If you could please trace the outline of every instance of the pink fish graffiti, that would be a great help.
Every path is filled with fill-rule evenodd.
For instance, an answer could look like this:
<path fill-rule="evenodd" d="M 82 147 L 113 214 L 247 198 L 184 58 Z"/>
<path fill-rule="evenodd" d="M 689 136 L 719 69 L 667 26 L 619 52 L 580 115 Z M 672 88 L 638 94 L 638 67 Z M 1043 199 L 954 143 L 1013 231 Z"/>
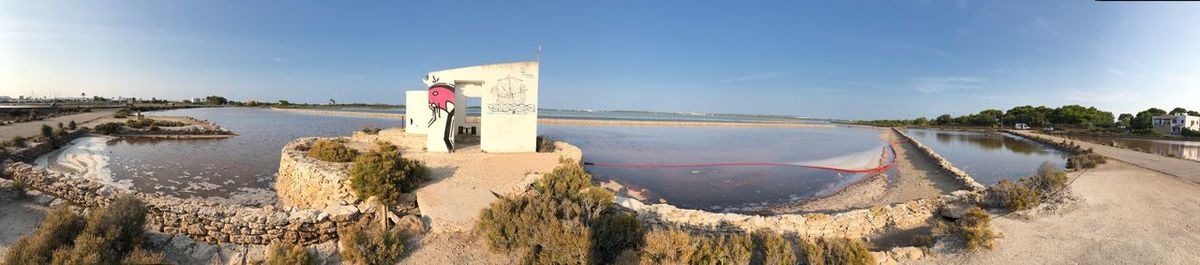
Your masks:
<path fill-rule="evenodd" d="M 454 102 L 456 98 L 454 86 L 443 83 L 436 83 L 429 87 L 428 92 L 429 107 L 433 113 L 428 126 L 432 127 L 434 123 L 438 121 L 442 113 L 446 113 L 445 125 L 443 139 L 446 145 L 448 151 L 453 152 L 453 143 L 451 138 L 452 122 L 454 117 L 455 109 Z"/>

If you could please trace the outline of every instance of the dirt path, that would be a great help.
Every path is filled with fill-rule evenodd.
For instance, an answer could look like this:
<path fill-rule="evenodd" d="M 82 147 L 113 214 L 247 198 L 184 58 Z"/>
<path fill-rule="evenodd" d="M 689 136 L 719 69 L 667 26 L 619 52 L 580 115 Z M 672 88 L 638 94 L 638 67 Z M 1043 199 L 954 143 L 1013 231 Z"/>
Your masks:
<path fill-rule="evenodd" d="M 1077 140 L 1073 140 L 1085 149 L 1092 148 L 1099 154 L 1114 159 L 1122 161 L 1151 170 L 1178 177 L 1200 184 L 1200 162 L 1140 152 L 1132 150 L 1108 146 Z M 1027 131 L 1015 131 L 1018 135 L 1029 136 L 1031 135 L 1053 140 L 1059 142 L 1065 138 L 1049 135 L 1032 133 Z"/>
<path fill-rule="evenodd" d="M 999 216 L 994 219 L 993 227 L 1004 234 L 996 249 L 975 254 L 955 254 L 920 260 L 921 264 L 1194 264 L 1200 257 L 1200 214 L 1200 186 L 1173 176 L 1161 174 L 1119 161 L 1112 161 L 1100 167 L 1083 173 L 1072 173 L 1072 177 L 1078 177 L 1072 185 L 1075 193 L 1084 200 L 1060 215 L 1037 216 L 1028 221 Z"/>
<path fill-rule="evenodd" d="M 486 241 L 467 232 L 455 232 L 451 233 L 431 234 L 421 238 L 417 244 L 412 246 L 413 250 L 398 263 L 400 264 L 516 264 L 520 262 L 506 255 L 489 252 Z"/>
<path fill-rule="evenodd" d="M 47 207 L 37 204 L 27 197 L 13 200 L 8 200 L 0 199 L 0 261 L 4 258 L 7 252 L 8 248 L 20 238 L 33 233 L 49 211 Z"/>
<path fill-rule="evenodd" d="M 19 123 L 8 125 L 0 126 L 0 139 L 8 140 L 15 136 L 28 137 L 40 135 L 41 125 L 48 125 L 52 127 L 56 127 L 58 123 L 67 124 L 71 121 L 75 121 L 80 126 L 88 122 L 108 116 L 116 112 L 116 109 L 95 109 L 91 112 L 81 113 L 50 118 L 38 121 Z"/>

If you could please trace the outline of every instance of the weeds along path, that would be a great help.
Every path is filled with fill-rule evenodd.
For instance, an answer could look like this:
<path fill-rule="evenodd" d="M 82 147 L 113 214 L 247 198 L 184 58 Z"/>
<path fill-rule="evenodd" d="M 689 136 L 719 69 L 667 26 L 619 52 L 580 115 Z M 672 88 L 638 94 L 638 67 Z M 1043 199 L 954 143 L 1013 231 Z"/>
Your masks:
<path fill-rule="evenodd" d="M 1066 139 L 1062 137 L 1040 134 L 1022 131 L 1013 131 L 1017 134 L 1028 137 L 1040 137 L 1051 140 L 1056 142 L 1060 142 L 1064 140 L 1073 141 L 1078 144 L 1084 149 L 1092 148 L 1097 153 L 1104 156 L 1165 174 L 1182 178 L 1195 183 L 1200 183 L 1200 162 L 1152 154 L 1126 149 L 1102 145 L 1078 140 Z"/>

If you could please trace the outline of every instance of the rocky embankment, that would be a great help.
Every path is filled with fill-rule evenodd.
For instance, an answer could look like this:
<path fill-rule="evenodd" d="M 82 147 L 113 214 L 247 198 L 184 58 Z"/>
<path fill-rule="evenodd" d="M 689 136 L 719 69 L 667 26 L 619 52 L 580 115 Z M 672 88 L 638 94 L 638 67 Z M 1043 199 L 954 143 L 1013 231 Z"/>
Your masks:
<path fill-rule="evenodd" d="M 290 207 L 250 207 L 168 197 L 158 197 L 116 189 L 87 179 L 44 170 L 25 163 L 8 164 L 7 171 L 14 179 L 24 180 L 30 188 L 63 200 L 70 204 L 91 208 L 106 205 L 122 194 L 136 196 L 144 202 L 149 210 L 147 218 L 147 228 L 152 231 L 185 236 L 199 242 L 212 243 L 263 244 L 274 242 L 312 244 L 337 239 L 337 228 L 354 224 L 360 216 L 360 212 L 372 213 L 374 209 L 371 204 L 355 205 L 331 205 L 319 210 Z M 399 217 L 391 214 L 388 218 L 399 224 L 420 227 L 421 221 L 414 215 Z"/>
<path fill-rule="evenodd" d="M 320 138 L 303 138 L 289 143 L 283 148 L 280 163 L 280 168 L 276 177 L 275 189 L 280 200 L 289 205 L 305 208 L 321 209 L 331 205 L 350 205 L 358 202 L 358 198 L 350 187 L 349 174 L 351 164 L 328 162 L 310 158 L 306 155 L 307 148 Z"/>

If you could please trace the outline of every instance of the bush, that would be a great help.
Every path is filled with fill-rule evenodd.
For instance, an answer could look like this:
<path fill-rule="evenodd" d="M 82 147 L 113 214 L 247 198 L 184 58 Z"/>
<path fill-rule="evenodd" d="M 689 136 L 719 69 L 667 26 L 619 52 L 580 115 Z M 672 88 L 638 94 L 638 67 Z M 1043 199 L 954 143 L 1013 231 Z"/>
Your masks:
<path fill-rule="evenodd" d="M 17 196 L 24 196 L 28 188 L 27 185 L 23 179 L 19 178 L 14 178 L 11 183 L 11 184 L 10 188 L 14 191 L 16 192 Z"/>
<path fill-rule="evenodd" d="M 815 241 L 801 240 L 801 249 L 803 250 L 807 264 L 876 264 L 873 257 L 860 240 L 843 238 L 822 238 Z"/>
<path fill-rule="evenodd" d="M 144 226 L 147 208 L 134 197 L 123 196 L 118 198 L 108 206 L 94 211 L 89 216 L 85 227 L 81 234 L 75 239 L 74 244 L 71 248 L 63 248 L 55 251 L 54 258 L 56 264 L 114 264 L 125 259 L 127 254 L 131 253 L 145 242 Z"/>
<path fill-rule="evenodd" d="M 358 156 L 358 152 L 355 150 L 347 147 L 339 142 L 321 139 L 323 140 L 318 140 L 308 149 L 307 154 L 308 157 L 327 162 L 351 162 Z"/>
<path fill-rule="evenodd" d="M 122 264 L 165 264 L 166 261 L 162 252 L 157 252 L 146 250 L 140 247 L 135 247 L 133 251 L 126 257 Z"/>
<path fill-rule="evenodd" d="M 120 119 L 125 118 L 132 113 L 131 112 L 129 109 L 122 109 L 114 113 L 114 118 L 116 118 Z"/>
<path fill-rule="evenodd" d="M 13 138 L 9 142 L 11 146 L 21 148 L 27 147 L 27 142 L 25 138 L 18 136 L 13 136 Z"/>
<path fill-rule="evenodd" d="M 1094 168 L 1101 164 L 1105 164 L 1107 162 L 1106 157 L 1102 156 L 1098 154 L 1087 152 L 1089 153 L 1083 153 L 1071 156 L 1067 160 L 1067 167 L 1070 169 L 1089 169 Z"/>
<path fill-rule="evenodd" d="M 380 227 L 369 224 L 365 218 L 358 223 L 339 230 L 340 255 L 345 262 L 353 264 L 395 264 L 399 259 L 405 250 L 404 242 L 407 238 L 398 226 L 386 231 Z"/>
<path fill-rule="evenodd" d="M 544 153 L 555 152 L 557 147 L 555 145 L 555 140 L 547 136 L 538 136 L 536 139 L 536 152 Z"/>
<path fill-rule="evenodd" d="M 52 254 L 59 248 L 68 247 L 84 226 L 84 219 L 71 212 L 64 204 L 53 208 L 34 233 L 18 240 L 9 248 L 5 257 L 4 264 L 50 264 Z"/>
<path fill-rule="evenodd" d="M 377 135 L 381 130 L 381 129 L 376 127 L 370 126 L 363 126 L 360 131 L 366 134 L 373 135 Z"/>
<path fill-rule="evenodd" d="M 284 265 L 307 264 L 312 264 L 312 259 L 306 249 L 301 245 L 281 244 L 273 244 L 269 247 L 266 264 L 271 265 Z"/>
<path fill-rule="evenodd" d="M 400 153 L 393 148 L 381 147 L 381 150 L 366 153 L 355 158 L 351 171 L 351 188 L 363 199 L 375 196 L 383 202 L 390 203 L 397 201 L 403 193 L 411 192 L 428 177 L 429 171 L 423 162 L 401 157 Z"/>
<path fill-rule="evenodd" d="M 115 134 L 121 131 L 123 127 L 122 123 L 110 122 L 95 126 L 93 131 L 100 134 L 110 135 Z"/>
<path fill-rule="evenodd" d="M 751 257 L 752 245 L 750 237 L 744 234 L 726 234 L 728 235 L 706 236 L 696 236 L 692 239 L 698 241 L 697 246 L 697 250 L 693 253 L 692 262 L 702 264 L 749 264 Z"/>
<path fill-rule="evenodd" d="M 991 218 L 989 214 L 981 208 L 977 207 L 973 207 L 964 213 L 963 217 L 948 225 L 940 223 L 934 230 L 935 234 L 946 236 L 954 236 L 962 240 L 965 248 L 971 251 L 975 251 L 983 249 L 992 249 L 995 245 L 995 239 L 998 238 L 998 234 L 992 231 L 990 222 Z"/>
<path fill-rule="evenodd" d="M 1200 137 L 1200 131 L 1192 130 L 1191 129 L 1183 128 L 1181 132 L 1181 135 L 1185 137 Z"/>
<path fill-rule="evenodd" d="M 641 229 L 633 214 L 612 209 L 613 195 L 607 191 L 591 185 L 591 175 L 582 170 L 582 165 L 569 160 L 562 160 L 560 165 L 533 185 L 533 192 L 527 194 L 504 196 L 481 211 L 477 227 L 487 239 L 492 250 L 507 253 L 517 253 L 526 263 L 555 264 L 600 263 L 630 255 L 625 251 L 640 244 Z"/>
<path fill-rule="evenodd" d="M 691 258 L 697 249 L 691 239 L 691 235 L 684 231 L 673 229 L 660 230 L 651 231 L 645 235 L 645 246 L 642 248 L 640 260 L 642 264 L 692 264 Z"/>
<path fill-rule="evenodd" d="M 769 231 L 757 231 L 751 234 L 755 245 L 755 250 L 758 254 L 759 260 L 754 264 L 781 265 L 797 264 L 798 260 L 792 243 L 777 233 Z"/>
<path fill-rule="evenodd" d="M 1010 181 L 1005 179 L 1001 181 L 996 185 L 987 188 L 988 201 L 995 205 L 1010 211 L 1018 211 L 1032 208 L 1041 202 L 1039 192 L 1031 187 Z"/>
<path fill-rule="evenodd" d="M 71 120 L 68 124 L 67 128 L 71 130 L 76 130 L 77 128 L 77 123 L 73 120 Z"/>
<path fill-rule="evenodd" d="M 49 125 L 43 124 L 40 129 L 41 135 L 42 137 L 46 139 L 50 139 L 54 136 L 53 132 L 53 128 Z"/>

